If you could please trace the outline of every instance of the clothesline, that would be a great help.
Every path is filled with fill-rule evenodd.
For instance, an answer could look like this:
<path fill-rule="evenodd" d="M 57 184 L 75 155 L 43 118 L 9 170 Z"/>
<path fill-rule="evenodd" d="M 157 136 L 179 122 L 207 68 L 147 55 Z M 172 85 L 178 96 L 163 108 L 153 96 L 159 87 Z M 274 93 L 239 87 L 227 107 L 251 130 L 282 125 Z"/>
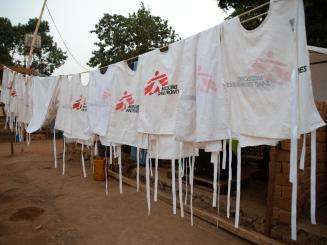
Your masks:
<path fill-rule="evenodd" d="M 239 18 L 248 14 L 249 14 L 254 11 L 262 8 L 266 6 L 267 5 L 269 5 L 270 1 L 267 2 L 254 8 L 243 13 L 237 16 L 239 17 Z M 260 17 L 264 15 L 268 14 L 268 10 L 267 12 L 260 14 L 245 20 L 241 21 L 241 23 L 245 23 Z M 137 58 L 141 55 L 139 54 L 124 60 L 126 62 Z M 169 47 L 170 44 L 159 47 L 158 49 L 163 49 Z M 79 73 L 80 74 L 88 73 L 95 69 L 91 69 L 91 70 L 84 71 Z M 106 68 L 111 64 L 103 66 L 102 67 L 98 67 L 97 69 L 101 69 Z M 66 74 L 66 76 L 70 76 L 75 74 L 77 73 L 74 73 L 70 74 Z"/>
<path fill-rule="evenodd" d="M 103 66 L 88 70 L 82 65 L 80 63 L 76 58 L 71 52 L 68 48 L 65 42 L 56 25 L 53 18 L 47 5 L 46 6 L 46 7 L 51 19 L 52 20 L 59 35 L 61 39 L 67 50 L 75 61 L 76 61 L 78 65 L 85 69 L 85 71 L 79 72 L 77 73 L 63 74 L 63 76 L 71 76 L 77 74 L 83 74 L 91 72 L 92 70 L 108 68 L 110 65 L 111 64 Z M 270 2 L 268 0 L 267 2 L 252 9 L 238 15 L 239 18 L 242 18 L 241 17 L 249 14 L 256 10 L 260 9 L 268 5 L 269 5 Z M 268 14 L 268 10 L 267 12 L 251 17 L 242 21 L 241 22 L 241 23 L 245 23 L 250 21 L 261 17 Z M 142 54 L 139 54 L 124 60 L 126 62 L 130 61 L 139 57 Z M 170 44 L 168 44 L 157 48 L 159 49 L 163 49 L 169 47 Z"/>

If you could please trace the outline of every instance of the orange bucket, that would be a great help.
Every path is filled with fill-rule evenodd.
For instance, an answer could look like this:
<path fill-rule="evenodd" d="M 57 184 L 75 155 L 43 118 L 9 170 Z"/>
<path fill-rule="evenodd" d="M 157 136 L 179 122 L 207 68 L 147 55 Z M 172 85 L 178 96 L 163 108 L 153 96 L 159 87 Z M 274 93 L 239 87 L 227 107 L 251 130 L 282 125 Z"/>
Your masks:
<path fill-rule="evenodd" d="M 104 181 L 105 179 L 105 159 L 103 158 L 99 159 L 94 159 L 93 162 L 94 166 L 93 177 L 95 181 Z"/>

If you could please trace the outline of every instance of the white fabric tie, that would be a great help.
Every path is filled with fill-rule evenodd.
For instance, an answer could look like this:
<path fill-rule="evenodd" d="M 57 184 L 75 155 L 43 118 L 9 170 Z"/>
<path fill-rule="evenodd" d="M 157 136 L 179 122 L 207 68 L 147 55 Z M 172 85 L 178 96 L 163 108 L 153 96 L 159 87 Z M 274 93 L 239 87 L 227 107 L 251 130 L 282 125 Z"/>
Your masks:
<path fill-rule="evenodd" d="M 94 154 L 96 156 L 98 156 L 98 146 L 97 141 L 95 141 Z"/>
<path fill-rule="evenodd" d="M 122 160 L 121 145 L 119 145 L 118 147 L 117 145 L 118 157 L 119 173 L 119 189 L 121 195 L 123 193 L 122 182 Z"/>
<path fill-rule="evenodd" d="M 54 129 L 53 136 L 53 146 L 54 162 L 54 167 L 57 168 L 57 157 L 56 142 L 56 132 L 54 127 L 53 131 Z M 27 137 L 27 141 L 28 143 L 28 139 Z"/>
<path fill-rule="evenodd" d="M 226 145 L 227 141 L 225 140 L 223 140 L 223 156 L 222 165 L 222 169 L 224 169 L 225 171 L 226 167 Z"/>
<path fill-rule="evenodd" d="M 192 156 L 191 160 L 189 164 L 190 164 L 190 190 L 191 188 L 190 197 L 190 201 L 191 217 L 191 223 L 192 227 L 194 223 L 193 220 L 193 182 L 194 172 L 195 158 L 196 157 Z"/>
<path fill-rule="evenodd" d="M 171 161 L 171 165 L 172 181 L 172 191 L 173 207 L 173 214 L 176 214 L 176 191 L 175 174 L 175 159 L 172 159 Z"/>
<path fill-rule="evenodd" d="M 65 175 L 65 171 L 66 163 L 65 159 L 66 147 L 66 143 L 65 136 L 63 136 L 63 154 L 62 152 L 63 156 L 62 158 L 63 160 L 62 175 Z"/>
<path fill-rule="evenodd" d="M 152 159 L 150 157 L 149 160 L 149 164 L 150 176 L 153 177 L 152 163 Z"/>
<path fill-rule="evenodd" d="M 237 228 L 239 227 L 239 223 L 240 205 L 240 201 L 241 183 L 241 148 L 240 143 L 238 143 L 237 152 L 237 186 L 236 203 L 235 220 L 235 228 Z"/>
<path fill-rule="evenodd" d="M 218 160 L 217 158 L 218 166 L 218 172 L 217 183 L 218 187 L 217 198 L 217 215 L 219 218 L 220 208 L 220 182 L 221 166 L 220 157 L 218 154 Z M 217 228 L 218 226 L 218 218 L 217 220 Z"/>
<path fill-rule="evenodd" d="M 157 198 L 158 186 L 158 166 L 159 150 L 159 136 L 157 136 L 156 143 L 156 151 L 155 168 L 155 175 L 154 192 L 154 202 L 157 202 Z"/>
<path fill-rule="evenodd" d="M 7 129 L 7 125 L 9 124 L 9 114 L 7 111 L 6 116 L 6 117 L 4 129 Z"/>
<path fill-rule="evenodd" d="M 113 153 L 112 155 L 113 151 L 113 147 L 111 143 L 109 146 L 110 153 L 109 151 L 110 158 L 109 161 L 110 166 L 111 164 L 112 166 L 113 158 Z"/>
<path fill-rule="evenodd" d="M 227 202 L 227 218 L 231 217 L 230 216 L 230 199 L 231 189 L 232 173 L 232 140 L 230 137 L 229 142 L 229 155 L 228 172 L 228 185 Z"/>
<path fill-rule="evenodd" d="M 140 163 L 139 159 L 140 161 L 139 157 L 140 151 L 139 153 L 139 149 L 137 146 L 136 150 L 136 154 L 137 166 L 137 172 L 136 176 L 137 184 L 137 192 L 139 192 L 139 181 L 140 177 L 139 179 L 140 171 Z"/>
<path fill-rule="evenodd" d="M 29 146 L 31 141 L 31 134 L 26 132 L 26 140 L 27 146 Z"/>
<path fill-rule="evenodd" d="M 147 152 L 146 159 L 146 194 L 148 210 L 148 215 L 150 215 L 150 208 L 151 204 L 150 195 L 150 181 L 149 164 L 149 152 Z"/>
<path fill-rule="evenodd" d="M 184 169 L 185 173 L 185 198 L 184 202 L 185 206 L 187 204 L 188 194 L 188 173 L 187 175 L 188 171 L 187 172 L 188 168 L 186 163 L 186 159 L 185 161 L 185 165 Z M 190 161 L 190 157 L 188 157 L 187 159 L 188 161 L 188 165 Z"/>
<path fill-rule="evenodd" d="M 107 197 L 108 195 L 108 172 L 106 171 L 108 171 L 107 167 L 108 169 L 108 165 L 107 152 L 107 148 L 106 146 L 105 153 L 105 192 Z"/>
<path fill-rule="evenodd" d="M 218 152 L 212 152 L 211 155 L 211 163 L 212 163 L 214 168 L 213 169 L 213 192 L 212 203 L 212 207 L 216 207 L 217 195 L 217 174 L 218 158 Z"/>
<path fill-rule="evenodd" d="M 14 129 L 14 121 L 12 113 L 10 111 L 9 116 L 9 127 L 11 131 L 12 133 Z"/>
<path fill-rule="evenodd" d="M 310 186 L 310 199 L 311 197 L 310 204 L 310 210 L 311 222 L 312 224 L 316 224 L 316 130 L 315 130 L 311 132 L 311 173 Z"/>
<path fill-rule="evenodd" d="M 113 145 L 113 157 L 116 158 L 117 158 L 117 152 L 116 145 Z"/>
<path fill-rule="evenodd" d="M 298 132 L 297 125 L 298 115 L 297 111 L 298 107 L 297 100 L 298 95 L 297 76 L 297 70 L 295 67 L 292 72 L 291 87 L 291 141 L 290 164 L 290 181 L 292 184 L 291 218 L 291 239 L 296 241 L 297 237 L 297 223 L 296 225 L 297 219 L 297 158 L 298 148 L 297 150 L 298 144 L 297 140 Z"/>
<path fill-rule="evenodd" d="M 304 170 L 305 161 L 306 147 L 306 134 L 303 134 L 303 140 L 302 149 L 300 161 L 300 167 L 298 167 L 302 170 Z"/>
<path fill-rule="evenodd" d="M 86 174 L 85 165 L 83 151 L 84 153 L 84 143 L 82 143 L 81 150 L 81 161 L 82 165 L 83 177 L 86 178 Z"/>
<path fill-rule="evenodd" d="M 180 143 L 179 150 L 179 157 L 178 161 L 179 165 L 178 177 L 179 189 L 178 188 L 179 194 L 179 200 L 181 215 L 182 219 L 184 216 L 183 200 L 183 196 L 182 179 L 182 171 L 183 173 L 182 164 L 182 150 L 183 146 L 181 141 Z"/>

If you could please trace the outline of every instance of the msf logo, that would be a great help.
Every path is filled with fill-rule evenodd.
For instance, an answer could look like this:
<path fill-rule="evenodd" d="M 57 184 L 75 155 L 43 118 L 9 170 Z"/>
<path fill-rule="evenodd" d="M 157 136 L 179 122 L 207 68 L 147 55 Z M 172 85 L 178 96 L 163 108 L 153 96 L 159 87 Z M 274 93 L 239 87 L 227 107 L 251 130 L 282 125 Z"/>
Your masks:
<path fill-rule="evenodd" d="M 17 96 L 17 92 L 16 91 L 13 87 L 13 86 L 9 87 L 8 86 L 9 91 L 9 95 L 13 97 L 16 97 Z"/>
<path fill-rule="evenodd" d="M 127 91 L 126 90 L 123 94 L 123 95 L 118 101 L 115 106 L 115 110 L 118 111 L 125 112 L 138 113 L 139 111 L 139 105 L 135 105 L 135 101 L 134 101 L 132 93 L 130 93 Z"/>
<path fill-rule="evenodd" d="M 87 109 L 86 98 L 81 95 L 79 99 L 78 99 L 73 103 L 72 108 L 74 110 L 87 111 Z"/>
<path fill-rule="evenodd" d="M 168 78 L 167 74 L 164 73 L 162 74 L 161 75 L 159 71 L 155 71 L 155 76 L 150 79 L 147 83 L 144 89 L 144 95 L 149 95 L 158 94 L 158 96 L 163 87 L 168 85 Z"/>
<path fill-rule="evenodd" d="M 128 107 L 129 106 L 134 104 L 134 100 L 133 99 L 132 94 L 127 91 L 126 90 L 123 94 L 123 95 L 118 101 L 116 104 L 116 105 L 115 109 L 118 111 L 123 111 L 127 109 Z"/>
<path fill-rule="evenodd" d="M 213 75 L 203 70 L 203 68 L 199 65 L 197 68 L 197 72 L 196 74 L 198 78 L 199 82 L 197 87 L 199 91 L 203 92 L 204 93 L 211 93 L 209 92 L 216 93 L 217 91 L 217 86 L 214 80 L 214 79 Z"/>
<path fill-rule="evenodd" d="M 268 81 L 272 82 L 273 83 L 282 84 L 291 80 L 291 75 L 287 66 L 287 65 L 281 62 L 277 59 L 274 57 L 274 53 L 270 50 L 264 57 L 258 58 L 255 60 L 251 67 L 249 72 L 255 75 L 259 75 L 263 74 L 264 78 Z"/>

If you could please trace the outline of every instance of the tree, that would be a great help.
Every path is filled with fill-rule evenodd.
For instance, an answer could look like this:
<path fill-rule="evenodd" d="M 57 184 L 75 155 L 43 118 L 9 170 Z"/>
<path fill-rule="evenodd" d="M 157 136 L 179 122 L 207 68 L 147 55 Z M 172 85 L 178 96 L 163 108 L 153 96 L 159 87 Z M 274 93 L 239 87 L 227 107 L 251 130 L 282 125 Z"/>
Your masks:
<path fill-rule="evenodd" d="M 15 49 L 14 48 L 14 41 L 15 39 L 13 27 L 9 19 L 5 18 L 0 18 L 0 63 L 11 65 L 13 64 L 13 60 L 11 54 L 11 50 Z"/>
<path fill-rule="evenodd" d="M 160 17 L 151 15 L 150 10 L 145 8 L 144 4 L 141 3 L 140 8 L 135 12 L 125 17 L 121 15 L 113 14 L 114 15 L 105 14 L 95 26 L 95 30 L 92 30 L 91 33 L 95 33 L 100 40 L 94 44 L 99 48 L 91 53 L 93 54 L 88 64 L 93 67 L 98 66 L 104 66 L 147 52 L 151 50 L 176 41 L 179 40 L 179 36 L 175 32 L 168 24 L 168 20 L 164 20 Z"/>
<path fill-rule="evenodd" d="M 307 40 L 309 45 L 320 46 L 327 48 L 327 20 L 324 13 L 327 13 L 327 6 L 325 0 L 304 0 L 305 12 L 306 22 Z M 234 9 L 234 11 L 229 17 L 235 16 L 253 8 L 267 2 L 267 0 L 255 0 L 257 1 L 249 0 L 217 0 L 219 7 L 224 10 Z M 258 25 L 258 20 L 247 23 L 246 28 L 252 29 Z M 269 7 L 264 8 L 266 9 L 259 10 L 260 14 L 263 11 L 267 11 Z"/>
<path fill-rule="evenodd" d="M 7 65 L 16 65 L 25 66 L 26 58 L 28 53 L 24 46 L 25 34 L 33 33 L 36 25 L 37 19 L 31 19 L 25 24 L 19 24 L 15 26 L 12 25 L 9 19 L 0 17 L 0 63 Z M 39 74 L 50 75 L 53 73 L 54 69 L 64 64 L 64 62 L 67 58 L 64 51 L 61 50 L 53 40 L 53 37 L 49 34 L 50 30 L 49 25 L 47 21 L 41 21 L 38 34 L 41 36 L 41 49 L 34 51 L 31 67 L 39 70 Z"/>

